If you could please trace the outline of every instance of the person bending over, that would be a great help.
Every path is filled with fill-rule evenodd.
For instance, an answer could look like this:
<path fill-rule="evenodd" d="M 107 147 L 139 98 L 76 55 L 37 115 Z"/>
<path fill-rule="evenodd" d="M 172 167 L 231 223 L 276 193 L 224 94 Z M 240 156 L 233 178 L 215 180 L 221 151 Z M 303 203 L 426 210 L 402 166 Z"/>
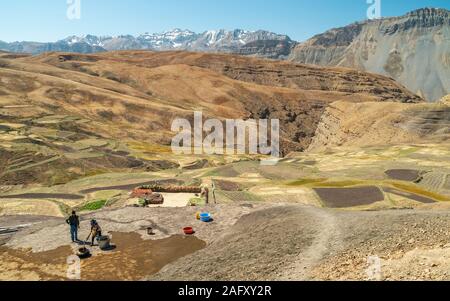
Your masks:
<path fill-rule="evenodd" d="M 85 240 L 89 241 L 90 236 L 92 239 L 91 246 L 94 246 L 94 243 L 95 239 L 102 236 L 101 231 L 102 231 L 101 228 L 96 220 L 92 220 L 91 223 L 91 231 L 87 239 Z"/>

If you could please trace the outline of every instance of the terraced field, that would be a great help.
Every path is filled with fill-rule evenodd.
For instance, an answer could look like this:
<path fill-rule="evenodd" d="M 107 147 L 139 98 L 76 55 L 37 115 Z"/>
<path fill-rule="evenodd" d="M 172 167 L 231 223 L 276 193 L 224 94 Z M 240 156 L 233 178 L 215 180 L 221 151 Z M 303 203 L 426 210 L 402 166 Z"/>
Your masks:
<path fill-rule="evenodd" d="M 355 209 L 410 208 L 450 201 L 449 186 L 450 163 L 438 159 L 449 154 L 449 149 L 444 145 L 416 145 L 414 146 L 402 146 L 366 148 L 362 150 L 342 149 L 330 150 L 326 153 L 310 153 L 292 154 L 275 166 L 264 166 L 257 160 L 248 159 L 215 167 L 186 170 L 180 168 L 154 172 L 132 173 L 128 172 L 114 173 L 105 172 L 100 174 L 69 181 L 60 185 L 49 187 L 33 187 L 3 186 L 0 199 L 8 202 L 9 209 L 16 199 L 21 205 L 26 200 L 35 201 L 40 200 L 60 205 L 62 215 L 73 206 L 77 208 L 90 202 L 104 200 L 108 201 L 106 206 L 116 206 L 126 203 L 130 190 L 143 184 L 180 185 L 198 185 L 215 181 L 218 201 L 225 203 L 235 202 L 298 203 L 324 207 Z M 26 163 L 31 153 L 25 153 L 23 159 L 15 159 L 18 164 Z M 27 207 L 24 213 L 31 214 L 34 207 Z M 403 179 L 392 179 L 392 172 Z M 19 205 L 13 210 L 21 210 Z M 369 187 L 374 193 L 366 191 Z"/>
<path fill-rule="evenodd" d="M 434 276 L 425 275 L 418 264 L 423 259 L 407 252 L 447 252 L 444 246 L 449 237 L 447 228 L 450 203 L 449 183 L 450 163 L 438 159 L 449 155 L 450 148 L 445 145 L 429 145 L 379 147 L 359 149 L 338 148 L 322 153 L 294 153 L 275 166 L 263 166 L 257 158 L 191 170 L 180 168 L 160 171 L 103 173 L 70 181 L 64 184 L 51 186 L 3 186 L 0 195 L 0 222 L 18 216 L 46 216 L 41 223 L 31 225 L 33 231 L 4 234 L 6 245 L 0 253 L 0 264 L 4 270 L 3 277 L 26 279 L 62 279 L 61 266 L 46 259 L 47 254 L 69 254 L 73 252 L 64 235 L 68 231 L 62 220 L 73 208 L 81 214 L 84 232 L 88 220 L 94 216 L 112 235 L 119 249 L 111 252 L 94 252 L 94 258 L 86 262 L 88 271 L 102 268 L 123 272 L 111 274 L 114 279 L 168 279 L 221 280 L 238 278 L 243 280 L 270 279 L 364 279 L 365 264 L 368 255 L 382 254 L 386 279 L 413 279 L 446 278 L 438 270 Z M 177 184 L 211 184 L 213 180 L 216 185 L 216 203 L 207 206 L 175 208 L 133 208 L 130 190 L 144 183 Z M 166 250 L 169 256 L 163 265 L 142 264 L 143 270 L 132 263 L 144 260 L 142 256 L 135 254 L 136 244 L 123 239 L 123 231 L 145 250 Z M 195 226 L 197 239 L 196 247 L 185 253 L 176 251 L 177 246 L 183 245 L 176 237 L 187 224 Z M 208 225 L 194 219 L 199 209 L 213 213 L 214 221 Z M 181 257 L 187 255 L 215 270 L 206 276 L 202 267 L 193 266 Z M 14 263 L 27 263 L 30 268 L 14 274 Z M 400 180 L 392 178 L 387 171 L 404 176 L 405 169 L 410 177 Z M 412 171 L 424 171 L 420 182 L 412 181 L 415 175 Z M 398 260 L 410 260 L 408 256 L 416 256 L 412 263 L 399 265 Z M 146 229 L 150 226 L 155 230 L 156 236 L 148 236 Z M 31 255 L 22 251 L 21 246 L 35 249 Z M 440 256 L 439 269 L 449 265 Z M 103 266 L 104 258 L 118 266 Z M 242 265 L 247 266 L 251 273 L 239 272 Z M 185 195 L 173 195 L 170 200 L 184 199 Z M 60 222 L 50 221 L 50 217 L 61 218 Z M 126 252 L 126 258 L 118 255 L 120 250 Z M 339 264 L 347 261 L 353 268 Z M 57 240 L 47 233 L 57 233 Z M 100 279 L 105 276 L 91 274 Z"/>
<path fill-rule="evenodd" d="M 437 192 L 445 189 L 449 189 L 448 185 L 446 188 L 446 183 L 449 176 L 449 174 L 448 173 L 440 172 L 429 172 L 424 175 L 422 180 L 420 182 L 420 186 L 422 186 L 427 189 L 431 191 Z"/>

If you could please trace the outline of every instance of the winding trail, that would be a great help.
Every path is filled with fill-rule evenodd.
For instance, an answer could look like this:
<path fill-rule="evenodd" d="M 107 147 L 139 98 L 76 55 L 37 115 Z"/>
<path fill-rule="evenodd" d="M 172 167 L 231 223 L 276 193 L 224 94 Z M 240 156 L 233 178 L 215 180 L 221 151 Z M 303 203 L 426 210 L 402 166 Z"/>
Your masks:
<path fill-rule="evenodd" d="M 331 211 L 313 207 L 304 207 L 305 212 L 313 217 L 317 222 L 310 225 L 316 228 L 317 234 L 311 246 L 309 247 L 298 256 L 297 260 L 286 267 L 283 275 L 281 275 L 280 280 L 289 281 L 304 281 L 311 280 L 310 275 L 311 270 L 315 267 L 329 254 L 334 253 L 343 248 L 342 234 L 336 217 Z"/>

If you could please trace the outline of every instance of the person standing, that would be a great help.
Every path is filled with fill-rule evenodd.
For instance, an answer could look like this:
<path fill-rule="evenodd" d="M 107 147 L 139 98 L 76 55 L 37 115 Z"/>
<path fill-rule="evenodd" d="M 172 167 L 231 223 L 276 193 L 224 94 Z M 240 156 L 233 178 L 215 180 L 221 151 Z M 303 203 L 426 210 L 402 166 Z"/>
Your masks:
<path fill-rule="evenodd" d="M 72 215 L 66 220 L 66 222 L 70 227 L 70 231 L 72 242 L 78 242 L 78 231 L 80 227 L 79 217 L 77 216 L 75 211 L 72 211 Z"/>
<path fill-rule="evenodd" d="M 208 205 L 209 203 L 209 190 L 208 186 L 204 184 L 203 186 L 202 184 L 201 191 L 201 199 L 202 197 L 205 201 L 205 204 Z"/>

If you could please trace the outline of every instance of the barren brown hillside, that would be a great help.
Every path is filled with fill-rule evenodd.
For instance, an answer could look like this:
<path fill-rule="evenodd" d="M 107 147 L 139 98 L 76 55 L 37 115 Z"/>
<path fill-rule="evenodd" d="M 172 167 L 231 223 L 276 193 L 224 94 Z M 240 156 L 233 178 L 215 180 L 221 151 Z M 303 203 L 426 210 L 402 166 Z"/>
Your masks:
<path fill-rule="evenodd" d="M 339 100 L 359 102 L 368 101 L 419 102 L 419 98 L 391 80 L 385 77 L 342 68 L 326 68 L 263 60 L 228 55 L 175 52 L 154 53 L 150 52 L 117 52 L 98 55 L 49 54 L 18 60 L 10 67 L 35 73 L 46 74 L 85 85 L 78 89 L 82 90 L 95 85 L 84 98 L 83 114 L 89 114 L 96 118 L 101 105 L 111 106 L 115 122 L 119 121 L 133 129 L 130 134 L 137 133 L 147 138 L 155 128 L 159 130 L 167 130 L 171 115 L 191 115 L 193 110 L 203 110 L 206 115 L 222 118 L 278 118 L 282 121 L 285 141 L 293 144 L 286 149 L 303 149 L 308 145 L 317 125 L 318 120 L 328 103 Z M 85 92 L 69 91 L 70 96 L 59 88 L 45 91 L 45 95 L 53 99 L 63 92 L 68 97 L 79 97 Z M 109 103 L 103 95 L 107 92 L 112 100 L 125 94 L 126 100 Z M 89 94 L 95 94 L 96 112 L 92 111 L 94 106 L 89 99 Z M 148 122 L 153 125 L 142 128 L 142 123 Z M 157 143 L 168 143 L 161 136 Z M 136 118 L 143 121 L 136 123 Z"/>
<path fill-rule="evenodd" d="M 1 163 L 13 167 L 1 176 L 8 183 L 17 179 L 27 182 L 40 181 L 42 172 L 55 169 L 64 174 L 49 183 L 59 183 L 67 180 L 67 171 L 71 174 L 70 178 L 117 168 L 163 168 L 177 166 L 168 156 L 153 155 L 171 143 L 170 124 L 176 118 L 193 118 L 193 111 L 203 111 L 205 118 L 276 118 L 281 120 L 283 152 L 300 151 L 308 148 L 329 105 L 336 101 L 350 102 L 393 103 L 407 107 L 422 100 L 389 78 L 344 68 L 325 68 L 229 55 L 180 52 L 164 52 L 128 51 L 88 55 L 61 53 L 51 53 L 35 56 L 4 54 L 0 58 L 0 103 L 2 148 L 8 161 Z M 139 145 L 139 154 L 129 145 Z M 54 177 L 50 171 L 48 176 Z"/>
<path fill-rule="evenodd" d="M 259 59 L 233 55 L 184 52 L 157 52 L 135 51 L 122 51 L 105 53 L 93 56 L 79 55 L 64 55 L 46 54 L 28 59 L 28 61 L 37 61 L 68 69 L 78 69 L 96 63 L 100 65 L 113 62 L 130 64 L 138 67 L 151 68 L 169 65 L 188 65 L 210 70 L 236 80 L 254 83 L 262 85 L 281 87 L 304 90 L 341 92 L 351 94 L 361 94 L 361 98 L 356 101 L 364 101 L 363 96 L 371 96 L 378 100 L 387 100 L 399 102 L 419 102 L 423 100 L 388 77 L 378 75 L 346 68 L 332 68 L 298 64 L 286 62 Z"/>

